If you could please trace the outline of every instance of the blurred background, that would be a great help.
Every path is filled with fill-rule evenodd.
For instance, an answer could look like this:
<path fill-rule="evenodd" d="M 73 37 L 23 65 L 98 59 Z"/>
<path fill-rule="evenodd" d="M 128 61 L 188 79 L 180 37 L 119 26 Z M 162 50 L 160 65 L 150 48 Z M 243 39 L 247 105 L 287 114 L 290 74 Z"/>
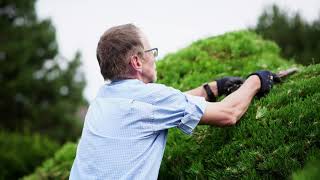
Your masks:
<path fill-rule="evenodd" d="M 66 1 L 58 0 L 54 1 L 44 0 L 0 0 L 0 97 L 0 110 L 1 114 L 0 131 L 0 177 L 7 179 L 15 179 L 31 172 L 45 159 L 50 156 L 64 143 L 68 141 L 76 142 L 81 133 L 82 123 L 89 103 L 95 96 L 99 88 L 104 82 L 95 55 L 97 43 L 101 34 L 110 27 L 121 24 L 133 23 L 142 29 L 147 35 L 152 46 L 159 48 L 160 59 L 166 55 L 184 47 L 196 40 L 229 32 L 244 29 L 251 29 L 267 39 L 275 41 L 282 49 L 282 56 L 288 59 L 294 59 L 297 63 L 305 65 L 320 63 L 320 0 L 282 0 L 208 1 L 171 1 L 167 0 L 159 1 L 124 1 L 72 0 Z"/>

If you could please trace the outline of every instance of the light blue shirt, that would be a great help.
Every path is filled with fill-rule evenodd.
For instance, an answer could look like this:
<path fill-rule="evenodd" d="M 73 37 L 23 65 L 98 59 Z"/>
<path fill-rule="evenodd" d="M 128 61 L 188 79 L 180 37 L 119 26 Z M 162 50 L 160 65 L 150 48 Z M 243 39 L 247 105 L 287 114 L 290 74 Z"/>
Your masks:
<path fill-rule="evenodd" d="M 69 178 L 73 180 L 114 179 L 157 179 L 159 170 L 165 147 L 168 129 L 173 127 L 177 127 L 187 134 L 191 134 L 198 123 L 204 112 L 207 103 L 204 98 L 185 94 L 178 90 L 164 85 L 153 83 L 146 84 L 137 79 L 127 79 L 112 82 L 101 87 L 96 98 L 91 103 L 87 112 L 81 137 L 77 149 L 76 157 L 73 163 Z"/>

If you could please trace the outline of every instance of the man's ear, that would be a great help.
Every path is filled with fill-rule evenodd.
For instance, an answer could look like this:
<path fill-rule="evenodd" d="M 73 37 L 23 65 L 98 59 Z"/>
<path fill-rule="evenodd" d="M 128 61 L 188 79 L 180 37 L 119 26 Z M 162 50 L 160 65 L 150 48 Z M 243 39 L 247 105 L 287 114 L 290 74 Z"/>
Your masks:
<path fill-rule="evenodd" d="M 141 71 L 142 67 L 142 59 L 136 55 L 134 55 L 130 57 L 130 59 L 129 63 L 133 69 L 138 70 L 136 71 Z"/>

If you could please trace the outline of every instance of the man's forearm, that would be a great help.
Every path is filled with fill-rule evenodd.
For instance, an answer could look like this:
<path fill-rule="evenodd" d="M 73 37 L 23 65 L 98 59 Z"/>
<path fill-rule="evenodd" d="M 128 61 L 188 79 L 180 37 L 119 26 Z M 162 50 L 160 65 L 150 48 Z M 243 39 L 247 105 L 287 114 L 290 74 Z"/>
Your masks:
<path fill-rule="evenodd" d="M 260 88 L 260 81 L 258 76 L 254 75 L 250 76 L 240 88 L 229 95 L 219 102 L 208 103 L 207 108 L 206 106 L 205 112 L 200 121 L 200 124 L 212 125 L 221 126 L 227 126 L 234 125 L 242 116 L 246 111 L 252 99 L 259 90 Z"/>
<path fill-rule="evenodd" d="M 184 92 L 185 93 L 196 96 L 204 97 L 207 101 L 208 99 L 208 97 L 206 92 L 204 88 L 202 87 L 204 86 L 200 86 L 196 88 L 188 91 Z M 216 81 L 213 81 L 209 83 L 208 82 L 209 86 L 216 97 L 217 97 L 218 93 L 217 85 Z"/>
<path fill-rule="evenodd" d="M 236 109 L 236 118 L 238 121 L 246 111 L 248 108 L 251 101 L 260 88 L 260 81 L 258 76 L 254 75 L 255 76 L 250 76 L 240 88 L 236 91 L 232 93 L 228 96 L 224 98 L 221 102 L 225 103 L 232 107 Z"/>

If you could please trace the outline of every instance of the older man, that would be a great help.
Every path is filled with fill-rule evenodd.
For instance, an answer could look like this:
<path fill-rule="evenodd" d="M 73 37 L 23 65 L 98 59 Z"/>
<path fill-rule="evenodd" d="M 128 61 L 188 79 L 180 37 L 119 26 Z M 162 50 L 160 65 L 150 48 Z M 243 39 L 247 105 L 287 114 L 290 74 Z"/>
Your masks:
<path fill-rule="evenodd" d="M 127 24 L 110 28 L 101 37 L 97 49 L 97 58 L 101 69 L 101 73 L 105 80 L 110 80 L 111 83 L 103 85 L 100 89 L 96 97 L 91 103 L 87 113 L 81 137 L 77 149 L 77 153 L 70 174 L 70 179 L 157 179 L 159 170 L 165 147 L 168 129 L 176 127 L 189 135 L 198 124 L 218 126 L 230 126 L 235 124 L 246 111 L 253 97 L 257 94 L 261 96 L 269 92 L 273 83 L 274 74 L 268 71 L 259 71 L 248 76 L 245 82 L 236 77 L 228 77 L 217 80 L 183 93 L 177 89 L 154 83 L 157 78 L 155 59 L 157 52 L 157 48 L 152 48 L 145 34 L 135 26 L 131 24 Z M 219 102 L 214 102 L 217 95 L 229 95 Z M 230 86 L 242 84 L 239 89 L 231 93 Z"/>

